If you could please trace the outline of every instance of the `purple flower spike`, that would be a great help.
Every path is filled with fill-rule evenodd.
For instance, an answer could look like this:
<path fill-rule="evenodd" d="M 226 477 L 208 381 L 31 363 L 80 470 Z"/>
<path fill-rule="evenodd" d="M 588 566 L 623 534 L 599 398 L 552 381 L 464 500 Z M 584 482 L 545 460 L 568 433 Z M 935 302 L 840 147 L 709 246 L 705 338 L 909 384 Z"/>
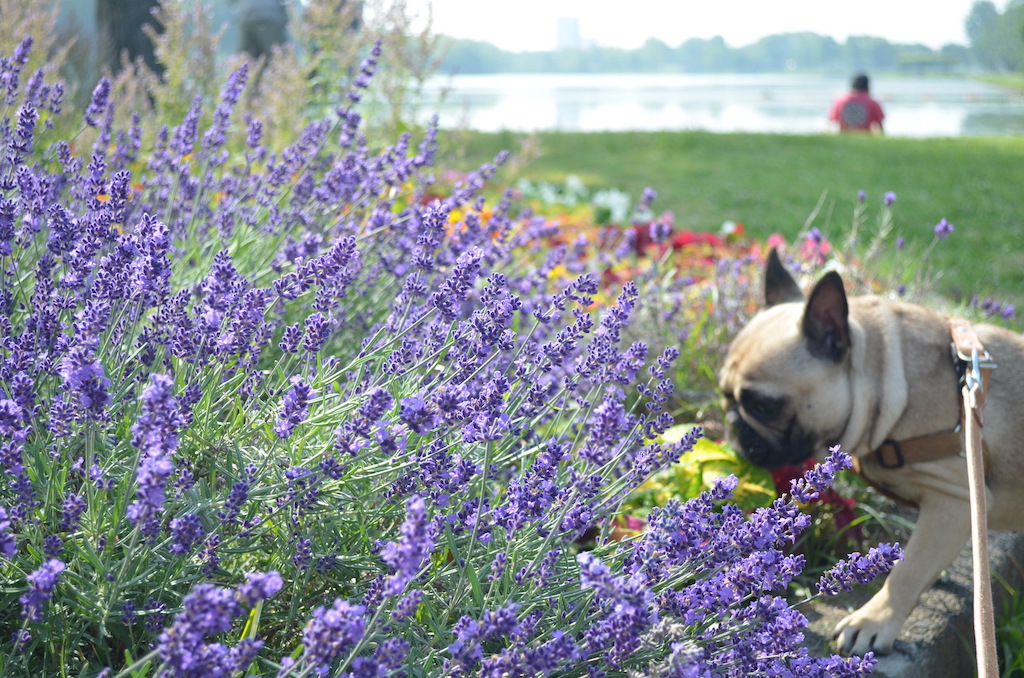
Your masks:
<path fill-rule="evenodd" d="M 143 453 L 137 471 L 136 501 L 128 508 L 128 516 L 133 523 L 142 525 L 143 533 L 153 537 L 159 530 L 158 514 L 163 511 L 166 483 L 174 469 L 171 457 L 178 445 L 177 432 L 182 423 L 180 412 L 172 393 L 174 380 L 167 375 L 155 374 L 142 393 L 142 413 L 132 429 L 132 443 Z"/>
<path fill-rule="evenodd" d="M 206 637 L 230 631 L 234 619 L 244 612 L 237 601 L 233 590 L 206 584 L 199 584 L 183 600 L 183 611 L 176 616 L 172 625 L 160 634 L 157 647 L 161 660 L 170 666 L 174 676 L 191 677 L 231 675 L 245 669 L 262 647 L 262 640 L 244 639 L 236 648 L 230 648 L 223 644 L 208 642 Z"/>
<path fill-rule="evenodd" d="M 640 205 L 642 209 L 649 209 L 653 202 L 657 196 L 657 192 L 653 189 L 649 187 L 645 187 L 643 190 Z"/>
<path fill-rule="evenodd" d="M 271 570 L 265 573 L 250 573 L 246 575 L 247 581 L 239 586 L 236 592 L 236 597 L 241 604 L 250 608 L 254 606 L 259 602 L 270 598 L 277 594 L 283 587 L 283 580 L 279 572 Z"/>
<path fill-rule="evenodd" d="M 315 670 L 328 669 L 333 660 L 348 650 L 361 640 L 365 632 L 365 608 L 360 605 L 353 605 L 338 598 L 330 608 L 320 607 L 314 610 L 312 618 L 303 630 L 303 641 L 304 649 L 303 658 L 308 666 L 316 667 Z"/>
<path fill-rule="evenodd" d="M 58 577 L 65 570 L 65 564 L 58 560 L 54 559 L 46 562 L 39 568 L 27 576 L 29 587 L 28 591 L 19 599 L 22 606 L 22 616 L 31 622 L 42 622 L 42 607 L 46 601 L 50 599 Z"/>
<path fill-rule="evenodd" d="M 213 122 L 204 134 L 202 141 L 203 149 L 212 150 L 223 146 L 226 140 L 225 136 L 229 125 L 232 113 L 246 85 L 249 67 L 248 63 L 243 63 L 241 67 L 230 75 L 221 94 L 221 102 L 215 110 Z"/>
<path fill-rule="evenodd" d="M 4 59 L 3 68 L 0 72 L 0 83 L 6 88 L 6 104 L 11 105 L 16 102 L 19 85 L 20 74 L 28 60 L 34 41 L 32 37 L 25 37 L 15 49 L 10 59 Z"/>
<path fill-rule="evenodd" d="M 431 302 L 446 320 L 452 320 L 456 319 L 462 304 L 466 299 L 475 282 L 480 270 L 483 257 L 483 252 L 479 249 L 461 254 L 453 268 L 450 276 L 431 297 Z"/>
<path fill-rule="evenodd" d="M 17 546 L 15 537 L 10 532 L 11 522 L 5 509 L 0 506 L 0 551 L 6 558 L 13 558 L 17 552 Z"/>
<path fill-rule="evenodd" d="M 308 415 L 309 402 L 317 393 L 304 382 L 300 376 L 293 376 L 290 381 L 292 388 L 283 399 L 279 421 L 274 429 L 280 439 L 288 438 L 293 432 L 296 426 L 304 421 Z"/>
<path fill-rule="evenodd" d="M 939 223 L 935 225 L 934 229 L 935 237 L 938 239 L 946 239 L 954 230 L 954 226 L 944 218 L 942 218 Z"/>
<path fill-rule="evenodd" d="M 665 242 L 671 234 L 671 227 L 668 223 L 660 222 L 654 222 L 649 225 L 649 234 L 652 241 L 659 244 Z"/>
<path fill-rule="evenodd" d="M 838 472 L 852 467 L 852 459 L 837 446 L 829 448 L 831 453 L 824 462 L 818 464 L 812 469 L 806 472 L 803 478 L 792 481 L 790 494 L 799 502 L 807 503 L 829 488 L 834 480 Z"/>
<path fill-rule="evenodd" d="M 883 203 L 886 206 L 890 206 L 896 201 L 897 197 L 895 192 L 889 191 L 884 194 Z"/>
<path fill-rule="evenodd" d="M 186 514 L 171 520 L 170 527 L 172 535 L 172 544 L 169 551 L 177 555 L 189 554 L 194 544 L 203 538 L 204 532 L 200 517 L 195 514 Z"/>
<path fill-rule="evenodd" d="M 415 496 L 407 501 L 407 517 L 401 528 L 402 543 L 390 542 L 383 549 L 381 557 L 395 572 L 389 579 L 386 592 L 390 595 L 398 595 L 403 592 L 407 584 L 414 579 L 432 550 L 434 541 L 430 531 L 425 501 L 420 496 Z"/>
<path fill-rule="evenodd" d="M 85 124 L 91 127 L 96 127 L 100 124 L 98 118 L 103 115 L 109 104 L 109 99 L 111 88 L 111 82 L 106 78 L 101 78 L 94 89 L 91 100 L 83 117 Z"/>
<path fill-rule="evenodd" d="M 94 419 L 102 419 L 105 414 L 105 409 L 110 400 L 108 389 L 110 382 L 106 377 L 103 366 L 95 357 L 92 346 L 85 344 L 74 346 L 62 360 L 60 366 L 60 373 L 64 380 L 64 385 L 68 393 L 73 395 L 81 416 Z M 86 338 L 87 342 L 94 338 Z"/>
<path fill-rule="evenodd" d="M 899 545 L 886 543 L 870 549 L 865 555 L 855 552 L 824 573 L 817 584 L 817 590 L 821 595 L 834 596 L 840 593 L 852 590 L 856 584 L 869 583 L 877 577 L 890 571 L 895 562 L 903 558 L 903 550 Z"/>
<path fill-rule="evenodd" d="M 646 584 L 645 577 L 639 573 L 629 577 L 615 576 L 609 567 L 588 552 L 583 552 L 576 557 L 580 567 L 580 581 L 582 588 L 595 590 L 594 608 L 600 610 L 595 621 L 584 633 L 588 649 L 605 655 L 610 666 L 616 668 L 640 646 L 642 635 L 658 621 L 659 615 L 653 604 L 654 594 Z"/>

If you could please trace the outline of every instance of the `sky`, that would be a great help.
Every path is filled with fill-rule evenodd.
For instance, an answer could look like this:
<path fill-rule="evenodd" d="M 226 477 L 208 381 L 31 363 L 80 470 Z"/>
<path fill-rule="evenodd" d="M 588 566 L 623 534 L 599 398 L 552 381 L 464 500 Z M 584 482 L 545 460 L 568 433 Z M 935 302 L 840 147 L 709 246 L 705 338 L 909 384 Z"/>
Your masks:
<path fill-rule="evenodd" d="M 674 48 L 689 38 L 710 38 L 720 34 L 731 47 L 745 46 L 768 34 L 807 31 L 829 36 L 843 43 L 850 35 L 881 37 L 895 43 L 917 43 L 937 48 L 950 43 L 967 44 L 963 23 L 976 0 L 626 0 L 407 0 L 411 11 L 421 14 L 428 3 L 433 7 L 433 32 L 460 38 L 488 41 L 507 51 L 551 50 L 556 46 L 556 25 L 559 17 L 577 17 L 582 40 L 610 47 L 635 48 L 652 36 Z M 1002 10 L 1006 0 L 995 0 L 996 7 Z"/>

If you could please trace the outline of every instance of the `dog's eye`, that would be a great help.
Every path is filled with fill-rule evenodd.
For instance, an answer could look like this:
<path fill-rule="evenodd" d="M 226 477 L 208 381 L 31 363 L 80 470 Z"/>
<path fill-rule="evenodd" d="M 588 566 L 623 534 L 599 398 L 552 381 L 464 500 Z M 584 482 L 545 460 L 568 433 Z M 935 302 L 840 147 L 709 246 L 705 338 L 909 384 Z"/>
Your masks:
<path fill-rule="evenodd" d="M 744 409 L 753 416 L 759 419 L 765 420 L 776 416 L 781 409 L 783 403 L 781 399 L 765 396 L 761 394 L 750 391 L 743 391 L 740 397 L 741 403 Z"/>

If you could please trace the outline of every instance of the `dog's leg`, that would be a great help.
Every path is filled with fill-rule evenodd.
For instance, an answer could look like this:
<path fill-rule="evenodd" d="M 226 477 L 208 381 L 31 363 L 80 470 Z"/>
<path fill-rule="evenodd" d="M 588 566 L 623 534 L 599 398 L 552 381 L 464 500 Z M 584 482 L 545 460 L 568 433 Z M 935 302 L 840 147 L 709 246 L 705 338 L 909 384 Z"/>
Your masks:
<path fill-rule="evenodd" d="M 836 641 L 841 653 L 861 655 L 871 650 L 880 655 L 889 653 L 907 616 L 917 603 L 919 597 L 954 559 L 964 546 L 970 534 L 970 518 L 969 505 L 961 499 L 952 497 L 944 493 L 930 493 L 923 498 L 916 526 L 906 546 L 904 559 L 895 565 L 879 592 L 866 604 L 840 622 L 836 628 Z"/>

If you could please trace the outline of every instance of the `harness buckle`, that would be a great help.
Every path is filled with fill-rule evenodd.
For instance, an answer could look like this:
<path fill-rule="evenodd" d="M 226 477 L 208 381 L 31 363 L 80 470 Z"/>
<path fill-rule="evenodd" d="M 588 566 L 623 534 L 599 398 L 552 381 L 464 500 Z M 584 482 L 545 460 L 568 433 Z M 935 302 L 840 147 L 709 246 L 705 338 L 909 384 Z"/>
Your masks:
<path fill-rule="evenodd" d="M 875 450 L 874 454 L 880 466 L 885 469 L 890 470 L 901 468 L 906 464 L 902 449 L 898 441 L 891 439 L 887 439 Z M 895 459 L 891 461 L 887 460 L 886 448 L 891 448 L 893 456 L 895 454 Z"/>

